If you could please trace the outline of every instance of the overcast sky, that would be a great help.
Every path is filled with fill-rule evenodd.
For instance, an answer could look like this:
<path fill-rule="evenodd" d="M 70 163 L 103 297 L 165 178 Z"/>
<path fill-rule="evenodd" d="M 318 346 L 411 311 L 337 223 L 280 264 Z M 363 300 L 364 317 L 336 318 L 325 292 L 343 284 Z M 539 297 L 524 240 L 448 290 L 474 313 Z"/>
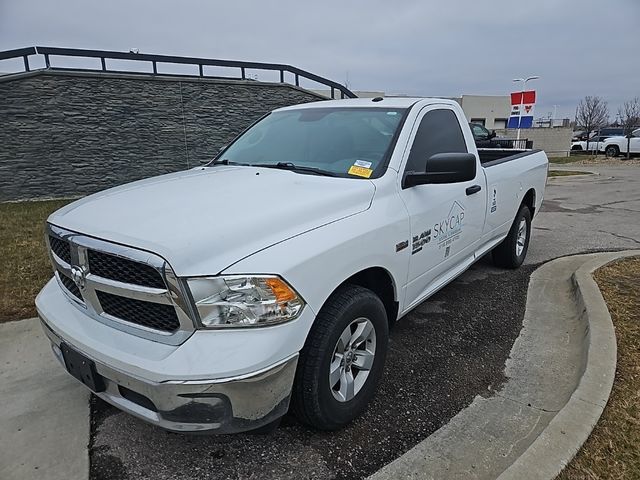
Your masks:
<path fill-rule="evenodd" d="M 577 101 L 586 95 L 602 95 L 609 103 L 613 119 L 620 103 L 640 94 L 640 0 L 411 0 L 353 0 L 309 2 L 302 0 L 261 1 L 131 0 L 0 0 L 0 50 L 39 45 L 128 51 L 137 47 L 139 52 L 288 63 L 343 83 L 348 79 L 350 89 L 428 96 L 456 96 L 462 94 L 506 94 L 514 89 L 513 78 L 534 75 L 542 77 L 528 84 L 538 90 L 537 116 L 544 116 L 558 104 L 558 116 L 574 117 Z"/>

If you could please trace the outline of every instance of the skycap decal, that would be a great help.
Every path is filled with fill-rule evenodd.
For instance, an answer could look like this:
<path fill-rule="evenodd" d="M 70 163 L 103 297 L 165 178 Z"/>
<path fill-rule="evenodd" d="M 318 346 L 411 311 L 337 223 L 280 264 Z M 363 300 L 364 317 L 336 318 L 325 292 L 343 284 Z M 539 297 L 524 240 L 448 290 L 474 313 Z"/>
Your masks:
<path fill-rule="evenodd" d="M 450 247 L 455 241 L 459 239 L 463 228 L 464 218 L 464 208 L 459 202 L 454 201 L 447 216 L 438 223 L 434 225 L 434 239 L 437 243 L 439 249 L 445 249 L 445 258 L 450 254 Z"/>

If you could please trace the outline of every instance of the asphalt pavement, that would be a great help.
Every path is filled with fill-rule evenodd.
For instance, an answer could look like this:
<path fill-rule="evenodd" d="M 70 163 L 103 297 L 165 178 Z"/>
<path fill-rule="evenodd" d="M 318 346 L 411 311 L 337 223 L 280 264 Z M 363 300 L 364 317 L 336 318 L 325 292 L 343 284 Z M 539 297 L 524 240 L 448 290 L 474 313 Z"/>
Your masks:
<path fill-rule="evenodd" d="M 594 172 L 594 175 L 553 177 L 548 180 L 545 197 L 541 213 L 534 221 L 532 241 L 526 263 L 540 263 L 561 256 L 589 251 L 614 250 L 625 248 L 639 248 L 640 241 L 640 166 L 589 166 L 552 165 L 550 169 Z"/>
<path fill-rule="evenodd" d="M 557 167 L 557 169 L 585 170 L 597 173 L 589 176 L 553 178 L 549 180 L 544 206 L 534 222 L 533 236 L 526 265 L 515 272 L 495 269 L 486 257 L 461 277 L 427 301 L 400 322 L 391 332 L 390 347 L 384 378 L 374 402 L 364 415 L 343 431 L 328 433 L 312 431 L 288 416 L 272 435 L 190 436 L 172 434 L 146 424 L 99 401 L 92 404 L 91 466 L 90 471 L 92 479 L 235 478 L 252 479 L 275 478 L 362 478 L 373 473 L 443 426 L 478 395 L 489 396 L 505 381 L 505 363 L 522 327 L 529 275 L 539 264 L 556 257 L 589 251 L 636 248 L 640 245 L 640 167 Z"/>
<path fill-rule="evenodd" d="M 519 333 L 525 306 L 528 278 L 535 266 L 528 266 L 518 271 L 503 272 L 484 262 L 453 285 L 443 290 L 415 310 L 392 330 L 384 378 L 373 403 L 364 415 L 344 430 L 329 433 L 313 431 L 301 425 L 292 417 L 286 417 L 279 429 L 270 435 L 190 436 L 169 433 L 137 420 L 100 401 L 94 405 L 95 434 L 91 454 L 91 473 L 93 479 L 228 478 L 258 479 L 271 478 L 332 478 L 351 479 L 364 477 L 378 470 L 439 428 L 474 399 L 477 394 L 489 394 L 505 381 L 504 366 L 512 345 Z"/>

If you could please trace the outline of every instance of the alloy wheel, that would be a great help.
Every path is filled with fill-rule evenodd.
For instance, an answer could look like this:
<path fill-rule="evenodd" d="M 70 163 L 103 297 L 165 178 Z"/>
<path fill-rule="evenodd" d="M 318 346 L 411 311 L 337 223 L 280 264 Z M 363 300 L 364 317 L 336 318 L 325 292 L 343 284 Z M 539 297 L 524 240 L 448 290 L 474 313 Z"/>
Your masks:
<path fill-rule="evenodd" d="M 374 362 L 376 347 L 376 335 L 373 323 L 368 318 L 360 317 L 353 321 L 344 329 L 335 346 L 329 369 L 329 386 L 335 399 L 341 402 L 347 402 L 353 399 L 363 387 L 366 381 Z"/>

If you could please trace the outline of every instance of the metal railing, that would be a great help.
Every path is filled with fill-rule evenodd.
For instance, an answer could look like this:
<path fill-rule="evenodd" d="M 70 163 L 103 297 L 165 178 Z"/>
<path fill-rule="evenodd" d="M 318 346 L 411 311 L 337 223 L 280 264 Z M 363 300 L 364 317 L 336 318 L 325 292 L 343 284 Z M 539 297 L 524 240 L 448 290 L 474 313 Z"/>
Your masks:
<path fill-rule="evenodd" d="M 498 139 L 495 138 L 487 141 L 487 140 L 476 141 L 476 145 L 478 148 L 489 149 L 505 149 L 528 150 L 533 149 L 533 141 L 528 139 L 508 139 L 502 138 Z"/>
<path fill-rule="evenodd" d="M 331 98 L 335 98 L 339 91 L 340 98 L 356 98 L 355 94 L 343 85 L 328 79 L 290 65 L 269 63 L 187 57 L 111 51 L 80 49 L 36 46 L 4 51 L 0 52 L 0 60 L 23 58 L 25 72 L 31 71 L 30 56 L 44 56 L 45 69 L 59 70 L 98 71 L 117 73 L 131 73 L 153 75 L 158 75 L 158 63 L 169 64 L 198 65 L 198 77 L 221 78 L 217 76 L 213 77 L 204 74 L 204 66 L 239 68 L 240 77 L 222 77 L 244 80 L 248 80 L 246 69 L 274 71 L 279 72 L 280 83 L 288 83 L 300 87 L 300 78 L 305 79 L 329 87 Z M 52 57 L 100 58 L 101 69 L 57 67 L 52 66 Z M 121 71 L 108 68 L 107 60 L 126 60 L 150 62 L 152 67 L 152 73 L 137 71 Z M 285 82 L 287 73 L 293 76 L 293 83 Z"/>
<path fill-rule="evenodd" d="M 533 141 L 526 139 L 493 139 L 498 148 L 515 149 L 522 150 L 529 149 L 533 149 Z"/>

